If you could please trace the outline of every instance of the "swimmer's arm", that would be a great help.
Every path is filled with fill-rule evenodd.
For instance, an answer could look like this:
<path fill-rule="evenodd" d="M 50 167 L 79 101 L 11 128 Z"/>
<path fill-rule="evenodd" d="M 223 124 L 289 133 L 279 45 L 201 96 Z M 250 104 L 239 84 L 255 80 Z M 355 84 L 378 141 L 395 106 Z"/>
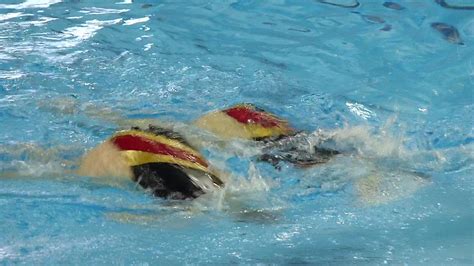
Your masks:
<path fill-rule="evenodd" d="M 67 176 L 73 173 L 71 169 L 77 167 L 75 160 L 64 159 L 76 151 L 78 147 L 61 145 L 52 148 L 48 148 L 32 143 L 19 143 L 21 144 L 0 145 L 0 154 L 4 159 L 0 166 L 0 178 L 6 179 L 10 178 L 14 179 L 49 178 L 55 178 Z"/>
<path fill-rule="evenodd" d="M 132 126 L 148 127 L 149 124 L 160 126 L 164 125 L 164 123 L 156 119 L 130 119 L 125 117 L 115 110 L 111 108 L 92 103 L 87 103 L 81 104 L 75 97 L 62 97 L 49 100 L 42 100 L 38 102 L 38 106 L 41 110 L 50 112 L 54 114 L 65 115 L 74 115 L 83 114 L 92 119 L 95 119 L 117 125 L 119 127 L 129 128 Z"/>
<path fill-rule="evenodd" d="M 115 125 L 119 128 L 128 129 L 132 127 L 138 127 L 146 129 L 149 125 L 153 125 L 159 127 L 171 129 L 181 134 L 197 148 L 207 147 L 210 145 L 217 147 L 225 146 L 228 141 L 225 141 L 225 138 L 215 136 L 211 137 L 210 134 L 206 134 L 198 124 L 181 123 L 175 121 L 171 122 L 157 119 L 134 119 L 126 118 L 118 112 L 110 108 L 91 103 L 80 104 L 78 100 L 73 97 L 64 97 L 51 100 L 43 100 L 38 103 L 40 109 L 62 115 L 69 115 L 84 114 L 89 118 L 103 121 Z M 203 119 L 199 121 L 205 122 Z"/>
<path fill-rule="evenodd" d="M 358 202 L 364 206 L 371 206 L 385 204 L 411 196 L 413 194 L 430 183 L 430 179 L 428 175 L 418 172 L 403 170 L 392 170 L 377 168 L 374 167 L 368 175 L 358 178 L 355 182 L 354 186 L 358 201 Z"/>

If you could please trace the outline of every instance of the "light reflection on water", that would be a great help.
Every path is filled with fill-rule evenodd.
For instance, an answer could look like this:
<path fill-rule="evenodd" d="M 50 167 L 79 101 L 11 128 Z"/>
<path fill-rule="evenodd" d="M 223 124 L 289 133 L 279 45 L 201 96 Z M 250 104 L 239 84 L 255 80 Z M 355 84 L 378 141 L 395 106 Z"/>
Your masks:
<path fill-rule="evenodd" d="M 18 4 L 0 4 L 0 8 L 7 9 L 19 9 L 38 8 L 47 8 L 52 5 L 58 3 L 62 2 L 62 0 L 27 0 L 23 2 Z"/>

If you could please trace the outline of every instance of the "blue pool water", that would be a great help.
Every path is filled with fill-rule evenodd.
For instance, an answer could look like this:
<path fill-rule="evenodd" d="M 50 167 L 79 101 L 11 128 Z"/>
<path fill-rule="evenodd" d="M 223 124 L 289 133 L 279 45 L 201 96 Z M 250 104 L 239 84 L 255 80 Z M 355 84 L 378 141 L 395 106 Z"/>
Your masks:
<path fill-rule="evenodd" d="M 474 264 L 473 160 L 474 14 L 471 1 L 395 1 L 399 4 L 367 0 L 286 1 L 231 0 L 213 1 L 0 0 L 0 264 L 23 264 L 261 264 L 372 265 L 387 264 L 470 265 Z M 109 137 L 119 126 L 107 117 L 119 116 L 125 119 L 155 119 L 185 124 L 210 111 L 241 102 L 251 102 L 289 120 L 293 127 L 310 132 L 317 130 L 334 135 L 337 147 L 347 152 L 324 165 L 303 169 L 284 164 L 277 170 L 244 154 L 252 148 L 236 142 L 239 152 L 211 147 L 201 150 L 212 163 L 232 176 L 225 190 L 203 196 L 194 201 L 176 202 L 154 198 L 129 181 L 108 182 L 75 175 L 76 162 L 84 152 Z"/>

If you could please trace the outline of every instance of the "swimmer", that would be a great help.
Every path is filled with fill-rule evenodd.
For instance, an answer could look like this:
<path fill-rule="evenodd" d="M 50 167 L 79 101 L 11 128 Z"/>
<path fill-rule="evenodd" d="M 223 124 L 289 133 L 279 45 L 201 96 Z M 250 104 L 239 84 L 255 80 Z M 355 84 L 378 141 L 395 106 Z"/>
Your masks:
<path fill-rule="evenodd" d="M 91 117 L 109 121 L 127 130 L 120 131 L 98 146 L 85 154 L 80 164 L 78 174 L 98 178 L 107 182 L 113 178 L 119 177 L 137 182 L 140 186 L 151 191 L 155 196 L 176 199 L 193 199 L 205 193 L 216 191 L 224 187 L 229 179 L 225 174 L 212 167 L 200 152 L 198 148 L 222 148 L 235 154 L 243 154 L 273 164 L 278 170 L 281 163 L 289 163 L 298 167 L 309 167 L 328 162 L 334 157 L 341 153 L 341 146 L 336 144 L 342 139 L 333 133 L 326 135 L 319 131 L 311 133 L 297 130 L 291 127 L 287 121 L 250 104 L 238 104 L 222 110 L 213 111 L 203 115 L 192 123 L 169 123 L 152 119 L 126 119 L 108 109 L 102 111 L 93 105 L 86 113 Z M 399 194 L 390 192 L 391 197 L 384 197 L 395 187 L 400 187 L 408 179 L 412 178 L 419 188 L 424 183 L 415 175 L 408 172 L 400 172 L 400 178 L 393 178 L 384 171 L 375 167 L 367 177 L 357 178 L 355 185 L 359 199 L 366 204 L 379 204 L 394 200 Z"/>
<path fill-rule="evenodd" d="M 287 162 L 299 167 L 309 167 L 328 162 L 334 157 L 342 153 L 339 149 L 332 148 L 337 145 L 338 139 L 337 135 L 326 134 L 321 131 L 311 132 L 297 131 L 289 126 L 288 122 L 251 104 L 238 104 L 227 109 L 216 111 L 206 114 L 194 121 L 195 125 L 225 139 L 243 139 L 255 141 L 255 145 L 260 147 L 261 154 L 258 159 L 272 164 L 279 170 L 279 162 Z M 372 160 L 367 162 L 369 171 L 366 176 L 361 176 L 354 181 L 355 192 L 358 196 L 358 201 L 364 205 L 377 205 L 392 201 L 412 194 L 420 188 L 428 184 L 430 179 L 426 176 L 415 171 L 397 169 L 385 170 L 373 164 Z"/>
<path fill-rule="evenodd" d="M 251 104 L 238 104 L 227 109 L 211 112 L 197 119 L 194 123 L 199 128 L 204 129 L 224 139 L 243 139 L 256 141 L 262 150 L 262 154 L 259 159 L 270 163 L 277 167 L 279 163 L 283 161 L 291 163 L 297 166 L 305 167 L 328 162 L 330 158 L 340 153 L 335 150 L 319 146 L 325 138 L 316 134 L 302 131 L 297 131 L 289 126 L 288 122 L 270 113 Z"/>
<path fill-rule="evenodd" d="M 82 160 L 79 169 L 79 174 L 94 177 L 115 176 L 129 178 L 144 188 L 152 191 L 154 196 L 177 199 L 195 198 L 216 188 L 221 188 L 225 185 L 217 173 L 197 150 L 186 140 L 182 136 L 170 129 L 149 125 L 148 128 L 133 127 L 129 130 L 120 131 L 85 155 Z M 209 113 L 196 120 L 194 124 L 201 129 L 205 129 L 223 139 L 228 140 L 237 138 L 257 141 L 261 147 L 263 153 L 258 159 L 271 163 L 276 167 L 280 161 L 290 162 L 298 166 L 309 166 L 326 162 L 339 152 L 336 151 L 307 145 L 306 133 L 296 131 L 289 126 L 288 122 L 250 104 L 239 104 L 224 110 Z"/>
<path fill-rule="evenodd" d="M 129 178 L 144 188 L 150 190 L 155 196 L 176 199 L 182 199 L 195 198 L 206 192 L 223 187 L 224 183 L 217 175 L 216 170 L 212 169 L 202 155 L 195 149 L 181 136 L 175 132 L 150 125 L 146 130 L 135 126 L 129 130 L 119 131 L 109 139 L 87 153 L 82 159 L 78 174 L 94 177 L 104 177 L 111 176 Z"/>

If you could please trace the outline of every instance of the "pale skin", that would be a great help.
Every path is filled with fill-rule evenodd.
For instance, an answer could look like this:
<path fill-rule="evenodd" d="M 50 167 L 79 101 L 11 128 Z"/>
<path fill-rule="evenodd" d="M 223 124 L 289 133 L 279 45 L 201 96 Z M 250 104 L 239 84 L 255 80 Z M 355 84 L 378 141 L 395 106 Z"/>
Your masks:
<path fill-rule="evenodd" d="M 79 168 L 77 174 L 85 176 L 96 177 L 109 177 L 111 176 L 121 178 L 125 178 L 132 179 L 132 173 L 130 168 L 118 149 L 116 148 L 114 144 L 107 140 L 86 153 L 81 160 Z"/>

